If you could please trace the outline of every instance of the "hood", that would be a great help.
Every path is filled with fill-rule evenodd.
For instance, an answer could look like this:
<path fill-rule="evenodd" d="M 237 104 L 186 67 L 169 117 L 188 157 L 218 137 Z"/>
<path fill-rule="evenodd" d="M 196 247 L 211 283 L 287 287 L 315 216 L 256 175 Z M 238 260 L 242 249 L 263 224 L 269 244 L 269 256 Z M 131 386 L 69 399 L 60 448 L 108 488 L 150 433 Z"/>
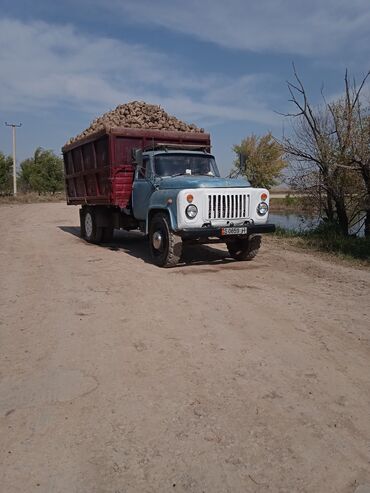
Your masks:
<path fill-rule="evenodd" d="M 181 175 L 183 176 L 169 177 L 164 177 L 157 183 L 159 190 L 172 189 L 181 189 L 212 188 L 244 188 L 251 186 L 247 180 L 242 178 L 221 178 L 209 176 L 201 176 Z"/>

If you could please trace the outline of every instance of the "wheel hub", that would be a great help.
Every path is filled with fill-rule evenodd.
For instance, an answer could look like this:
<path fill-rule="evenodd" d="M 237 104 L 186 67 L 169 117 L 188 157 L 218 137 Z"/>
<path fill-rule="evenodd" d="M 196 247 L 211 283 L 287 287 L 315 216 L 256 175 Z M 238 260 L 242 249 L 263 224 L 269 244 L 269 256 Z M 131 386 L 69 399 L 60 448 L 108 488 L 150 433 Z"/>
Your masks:
<path fill-rule="evenodd" d="M 160 250 L 162 246 L 163 242 L 163 240 L 162 235 L 160 231 L 156 231 L 153 235 L 152 242 L 153 246 L 156 250 Z"/>
<path fill-rule="evenodd" d="M 92 218 L 90 213 L 87 213 L 85 216 L 85 230 L 87 237 L 91 237 L 93 228 L 92 222 Z"/>

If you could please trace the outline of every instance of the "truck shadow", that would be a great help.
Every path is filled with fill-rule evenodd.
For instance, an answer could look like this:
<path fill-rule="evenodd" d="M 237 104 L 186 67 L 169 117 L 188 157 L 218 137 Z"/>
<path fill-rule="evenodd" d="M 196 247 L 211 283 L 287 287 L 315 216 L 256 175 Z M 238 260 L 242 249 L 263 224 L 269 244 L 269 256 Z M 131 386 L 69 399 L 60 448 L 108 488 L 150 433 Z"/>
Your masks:
<path fill-rule="evenodd" d="M 111 242 L 98 245 L 90 245 L 92 246 L 108 249 L 112 251 L 120 251 L 142 260 L 147 263 L 153 264 L 150 254 L 148 240 L 144 234 L 136 232 L 115 231 L 114 237 Z M 177 267 L 182 267 L 198 265 L 212 265 L 234 263 L 235 261 L 229 257 L 227 252 L 218 248 L 212 247 L 208 245 L 185 245 L 181 261 Z M 80 236 L 80 228 L 75 226 L 65 226 L 59 225 L 59 229 L 76 237 L 82 242 L 89 246 Z"/>

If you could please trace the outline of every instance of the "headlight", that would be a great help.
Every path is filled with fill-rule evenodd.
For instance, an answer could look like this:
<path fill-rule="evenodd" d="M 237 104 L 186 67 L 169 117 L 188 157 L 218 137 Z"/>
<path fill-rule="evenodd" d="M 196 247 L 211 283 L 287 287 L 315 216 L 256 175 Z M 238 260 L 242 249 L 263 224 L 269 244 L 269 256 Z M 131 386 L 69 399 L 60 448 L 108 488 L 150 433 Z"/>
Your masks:
<path fill-rule="evenodd" d="M 266 202 L 260 202 L 257 207 L 257 213 L 262 216 L 263 216 L 268 212 L 269 208 Z"/>
<path fill-rule="evenodd" d="M 186 215 L 189 219 L 191 219 L 195 218 L 198 212 L 198 211 L 197 207 L 193 204 L 189 204 L 191 205 L 188 205 L 185 211 Z"/>

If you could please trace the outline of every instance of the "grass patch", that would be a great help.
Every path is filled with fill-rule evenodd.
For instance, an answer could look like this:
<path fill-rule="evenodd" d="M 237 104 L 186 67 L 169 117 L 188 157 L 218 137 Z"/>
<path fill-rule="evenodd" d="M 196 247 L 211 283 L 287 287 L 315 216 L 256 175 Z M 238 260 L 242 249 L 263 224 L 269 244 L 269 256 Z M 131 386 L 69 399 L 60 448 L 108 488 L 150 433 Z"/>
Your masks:
<path fill-rule="evenodd" d="M 31 191 L 30 193 L 18 193 L 17 196 L 9 195 L 0 195 L 0 204 L 20 204 L 37 203 L 58 202 L 65 201 L 65 196 L 64 192 L 56 192 L 54 195 L 50 194 L 42 194 L 40 195 Z"/>
<path fill-rule="evenodd" d="M 294 238 L 299 240 L 296 245 L 306 247 L 321 251 L 332 253 L 349 258 L 363 260 L 370 263 L 370 238 L 352 237 L 347 237 L 343 235 L 332 224 L 323 223 L 313 229 L 304 231 L 294 230 L 288 230 L 284 228 L 277 227 L 275 235 L 281 238 Z"/>

